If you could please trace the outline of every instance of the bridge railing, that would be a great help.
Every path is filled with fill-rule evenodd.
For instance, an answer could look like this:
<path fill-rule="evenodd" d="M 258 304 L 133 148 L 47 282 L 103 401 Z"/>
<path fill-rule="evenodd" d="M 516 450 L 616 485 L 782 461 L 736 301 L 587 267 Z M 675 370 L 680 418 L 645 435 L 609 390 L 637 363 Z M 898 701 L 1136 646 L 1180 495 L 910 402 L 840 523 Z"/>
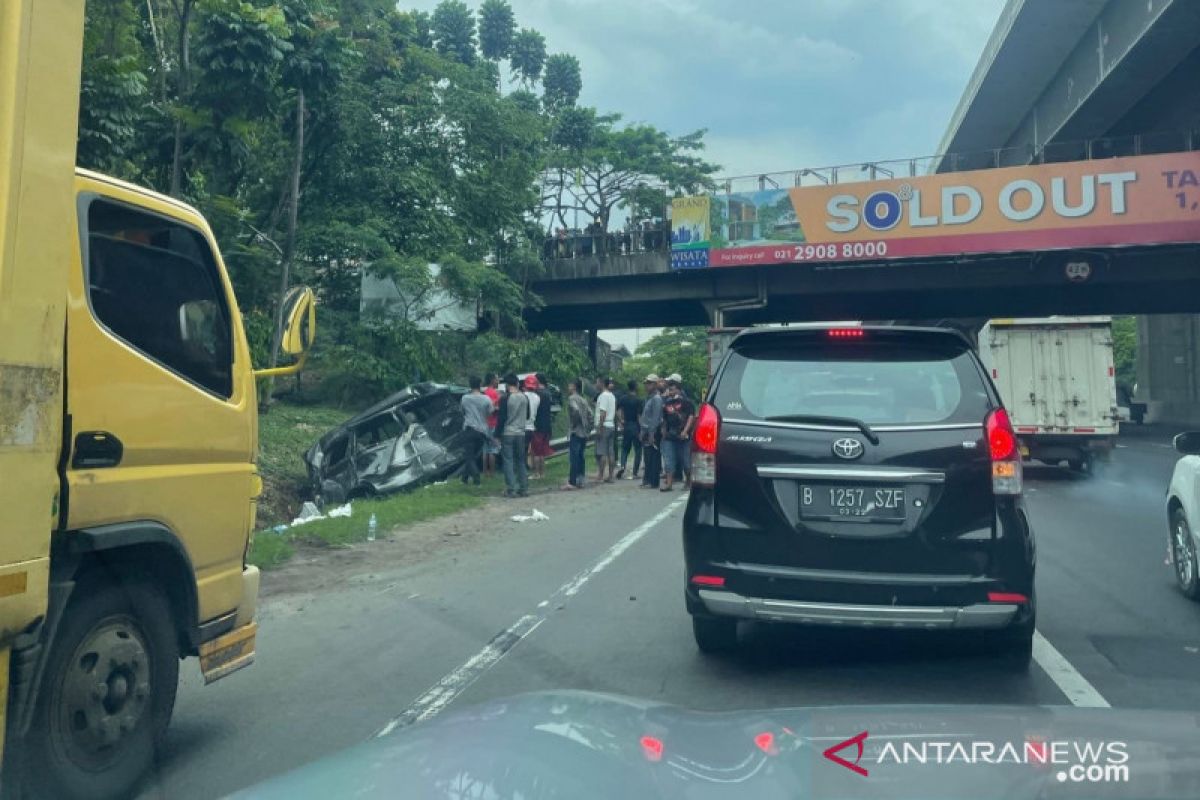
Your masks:
<path fill-rule="evenodd" d="M 814 168 L 724 178 L 717 181 L 717 193 L 746 192 L 827 184 L 844 184 L 892 178 L 913 178 L 940 172 L 953 172 L 1017 166 L 1033 163 L 1052 163 L 1194 150 L 1200 147 L 1200 130 L 1171 130 L 1046 144 L 1038 149 L 1031 145 L 870 162 L 858 162 Z"/>
<path fill-rule="evenodd" d="M 1200 128 L 1143 133 L 1046 144 L 1038 149 L 1030 145 L 871 162 L 859 162 L 814 168 L 721 178 L 716 181 L 715 195 L 797 187 L 852 183 L 895 178 L 914 178 L 936 173 L 992 169 L 1036 163 L 1051 163 L 1200 150 Z M 543 243 L 542 257 L 545 262 L 604 258 L 617 255 L 631 256 L 669 251 L 670 235 L 663 221 L 637 224 L 634 229 L 599 233 L 584 231 L 566 231 L 547 237 Z M 733 223 L 751 226 L 755 223 Z"/>

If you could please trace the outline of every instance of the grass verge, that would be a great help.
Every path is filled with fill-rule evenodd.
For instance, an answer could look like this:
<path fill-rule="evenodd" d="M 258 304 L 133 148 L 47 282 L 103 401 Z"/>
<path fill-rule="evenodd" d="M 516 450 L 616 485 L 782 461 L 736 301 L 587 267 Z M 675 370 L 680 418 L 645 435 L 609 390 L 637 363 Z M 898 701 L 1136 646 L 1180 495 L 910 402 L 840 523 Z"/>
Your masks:
<path fill-rule="evenodd" d="M 269 528 L 256 533 L 248 561 L 265 570 L 284 563 L 293 554 L 293 544 L 300 543 L 318 546 L 339 547 L 366 540 L 369 519 L 373 513 L 376 517 L 379 537 L 385 537 L 395 530 L 421 521 L 473 508 L 504 492 L 503 476 L 497 475 L 479 486 L 465 485 L 455 476 L 440 484 L 433 484 L 380 498 L 363 498 L 352 503 L 352 516 L 321 519 L 277 533 Z M 568 471 L 566 455 L 548 460 L 545 479 L 529 482 L 532 492 L 558 488 L 565 481 Z M 514 513 L 522 509 L 514 505 Z"/>

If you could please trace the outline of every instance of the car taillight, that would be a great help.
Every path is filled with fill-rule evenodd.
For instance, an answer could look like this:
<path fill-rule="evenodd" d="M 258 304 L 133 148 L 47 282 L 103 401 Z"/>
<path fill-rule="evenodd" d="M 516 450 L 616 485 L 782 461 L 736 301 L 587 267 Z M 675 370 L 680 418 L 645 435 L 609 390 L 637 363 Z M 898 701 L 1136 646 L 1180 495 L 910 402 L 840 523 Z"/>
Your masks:
<path fill-rule="evenodd" d="M 701 408 L 692 439 L 692 484 L 702 486 L 714 486 L 716 477 L 716 455 L 720 426 L 720 417 L 716 408 L 710 404 L 705 404 Z"/>
<path fill-rule="evenodd" d="M 991 412 L 986 419 L 985 430 L 992 467 L 992 483 L 994 495 L 1019 495 L 1022 490 L 1022 463 L 1016 436 L 1006 411 L 1002 407 Z"/>
<path fill-rule="evenodd" d="M 860 339 L 865 338 L 865 331 L 860 328 L 836 328 L 827 330 L 827 338 L 836 339 Z"/>

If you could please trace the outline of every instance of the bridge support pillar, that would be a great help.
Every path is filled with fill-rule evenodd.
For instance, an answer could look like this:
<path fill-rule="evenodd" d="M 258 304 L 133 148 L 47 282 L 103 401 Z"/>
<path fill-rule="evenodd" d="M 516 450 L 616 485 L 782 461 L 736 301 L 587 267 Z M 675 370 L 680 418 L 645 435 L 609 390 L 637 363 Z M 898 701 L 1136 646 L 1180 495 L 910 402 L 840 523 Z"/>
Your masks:
<path fill-rule="evenodd" d="M 598 369 L 597 359 L 598 351 L 598 329 L 590 329 L 587 333 L 587 352 L 589 361 L 594 369 Z"/>

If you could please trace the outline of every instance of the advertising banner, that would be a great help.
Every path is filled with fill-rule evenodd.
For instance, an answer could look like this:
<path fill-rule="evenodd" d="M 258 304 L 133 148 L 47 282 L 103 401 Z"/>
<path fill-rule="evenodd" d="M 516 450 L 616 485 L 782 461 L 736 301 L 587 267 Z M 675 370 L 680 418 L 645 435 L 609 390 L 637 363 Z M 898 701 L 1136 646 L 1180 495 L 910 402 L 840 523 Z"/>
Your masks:
<path fill-rule="evenodd" d="M 1200 241 L 1200 151 L 994 169 L 854 183 L 719 195 L 712 197 L 707 265 L 717 267 L 808 262 L 858 261 Z"/>
<path fill-rule="evenodd" d="M 672 198 L 671 243 L 671 265 L 673 269 L 685 269 L 709 266 L 711 199 L 708 195 Z"/>

